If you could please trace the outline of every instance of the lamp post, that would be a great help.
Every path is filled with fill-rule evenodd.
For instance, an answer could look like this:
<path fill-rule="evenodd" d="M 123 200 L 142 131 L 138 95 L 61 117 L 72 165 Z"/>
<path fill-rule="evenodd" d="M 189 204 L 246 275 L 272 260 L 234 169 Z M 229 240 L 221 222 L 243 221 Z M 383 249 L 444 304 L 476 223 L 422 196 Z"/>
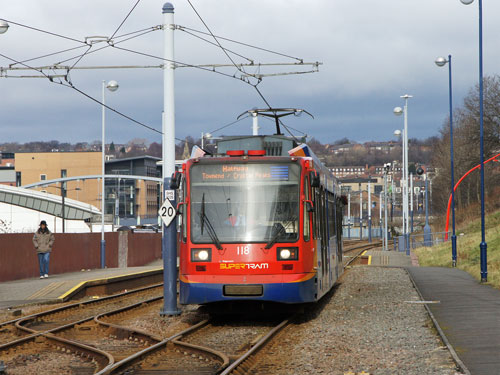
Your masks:
<path fill-rule="evenodd" d="M 368 239 L 370 244 L 372 241 L 371 224 L 372 226 L 371 209 L 371 182 L 368 182 Z"/>
<path fill-rule="evenodd" d="M 384 164 L 384 226 L 383 249 L 388 252 L 388 238 L 387 207 L 388 202 L 387 197 L 387 179 L 388 173 L 391 167 L 391 163 L 388 163 Z"/>
<path fill-rule="evenodd" d="M 480 124 L 480 180 L 481 202 L 481 234 L 480 253 L 481 275 L 481 282 L 487 282 L 487 245 L 485 237 L 485 211 L 484 176 L 484 154 L 483 119 L 484 115 L 483 102 L 484 91 L 483 84 L 483 59 L 482 26 L 482 0 L 478 0 L 479 24 L 479 102 Z M 463 4 L 467 5 L 471 4 L 475 0 L 460 0 Z"/>
<path fill-rule="evenodd" d="M 101 190 L 101 246 L 100 250 L 101 264 L 101 268 L 105 268 L 106 265 L 105 262 L 106 247 L 104 231 L 105 213 L 105 108 L 105 91 L 106 87 L 109 91 L 113 92 L 117 90 L 119 86 L 117 82 L 113 80 L 106 83 L 103 79 L 102 84 L 102 172 L 101 181 L 102 185 Z"/>
<path fill-rule="evenodd" d="M 404 113 L 404 129 L 403 133 L 404 149 L 404 180 L 403 187 L 405 202 L 404 200 L 405 222 L 404 232 L 405 242 L 405 246 L 407 255 L 409 255 L 409 239 L 408 235 L 409 231 L 408 198 L 408 115 L 408 99 L 413 97 L 411 95 L 405 94 L 401 98 L 405 99 L 404 110 L 397 106 L 394 110 L 394 114 L 398 116 Z"/>
<path fill-rule="evenodd" d="M 350 235 L 351 219 L 351 215 L 350 210 L 351 204 L 351 195 L 349 190 L 348 193 L 348 239 L 352 238 L 351 237 Z"/>
<path fill-rule="evenodd" d="M 456 268 L 457 258 L 457 239 L 455 229 L 455 212 L 454 189 L 454 164 L 453 131 L 453 120 L 452 97 L 452 56 L 448 54 L 448 61 L 443 57 L 439 57 L 435 60 L 435 64 L 440 67 L 442 67 L 448 63 L 449 87 L 449 106 L 450 140 L 450 160 L 451 182 L 451 194 L 452 198 L 451 202 L 452 220 L 452 234 L 451 238 L 452 244 L 452 266 Z"/>
<path fill-rule="evenodd" d="M 414 233 L 413 232 L 414 226 L 414 218 L 413 199 L 414 194 L 413 183 L 413 175 L 414 174 L 410 173 L 410 191 L 409 189 L 410 195 L 410 224 L 411 222 L 410 229 L 410 234 Z"/>
<path fill-rule="evenodd" d="M 359 220 L 360 236 L 360 240 L 362 240 L 363 221 L 363 217 L 362 202 L 363 199 L 362 194 L 361 183 L 359 183 L 359 205 L 359 211 L 360 215 Z"/>
<path fill-rule="evenodd" d="M 9 24 L 5 21 L 4 20 L 0 20 L 0 34 L 5 34 L 3 33 L 7 32 L 8 28 L 9 28 Z"/>
<path fill-rule="evenodd" d="M 61 186 L 53 186 L 53 187 L 61 190 L 61 200 L 62 208 L 61 212 L 62 226 L 62 233 L 65 233 L 65 201 L 66 193 L 69 191 L 79 191 L 82 189 L 78 187 L 74 188 L 76 189 L 67 190 L 65 186 L 65 182 L 61 182 Z"/>
<path fill-rule="evenodd" d="M 405 152 L 404 135 L 404 131 L 398 129 L 394 131 L 394 135 L 399 138 L 401 138 L 402 159 L 401 160 L 401 195 L 402 227 L 403 235 L 405 232 L 406 213 L 405 206 L 405 192 L 404 187 L 405 167 L 406 163 L 405 162 Z M 394 113 L 399 115 L 402 110 L 399 106 L 394 109 Z M 394 199 L 394 187 L 393 189 L 393 201 Z M 393 181 L 394 183 L 394 178 Z"/>

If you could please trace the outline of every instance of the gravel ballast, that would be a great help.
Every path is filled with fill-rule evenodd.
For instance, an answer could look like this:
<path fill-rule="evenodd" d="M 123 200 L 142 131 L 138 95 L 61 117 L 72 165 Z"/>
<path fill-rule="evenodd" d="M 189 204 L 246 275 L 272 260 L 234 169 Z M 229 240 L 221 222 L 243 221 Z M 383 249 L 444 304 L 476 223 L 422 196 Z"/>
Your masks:
<path fill-rule="evenodd" d="M 265 348 L 266 356 L 261 359 L 252 373 L 257 374 L 404 374 L 408 375 L 437 374 L 450 375 L 459 374 L 448 350 L 441 342 L 423 305 L 415 302 L 419 297 L 404 269 L 375 267 L 369 267 L 354 267 L 345 274 L 335 292 L 328 295 L 314 308 L 307 311 L 302 321 L 290 327 L 276 338 L 270 346 Z"/>

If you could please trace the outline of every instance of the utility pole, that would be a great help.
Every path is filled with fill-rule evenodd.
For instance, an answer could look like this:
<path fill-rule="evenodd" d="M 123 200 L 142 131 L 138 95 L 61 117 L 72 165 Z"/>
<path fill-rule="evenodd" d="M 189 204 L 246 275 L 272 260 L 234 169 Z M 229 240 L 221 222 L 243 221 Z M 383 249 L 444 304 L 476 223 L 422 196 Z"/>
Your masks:
<path fill-rule="evenodd" d="M 379 194 L 379 220 L 380 236 L 381 240 L 383 238 L 382 221 L 382 214 L 383 198 L 383 194 L 382 190 Z"/>
<path fill-rule="evenodd" d="M 351 196 L 350 191 L 349 189 L 348 196 L 348 239 L 352 238 L 351 237 L 350 235 L 351 219 Z"/>
<path fill-rule="evenodd" d="M 175 27 L 174 20 L 174 6 L 168 2 L 163 5 L 163 18 L 164 46 L 164 64 L 163 68 L 164 76 L 164 98 L 162 150 L 163 162 L 162 170 L 164 199 L 169 199 L 172 205 L 176 208 L 176 203 L 175 190 L 170 190 L 171 175 L 175 172 L 175 108 L 174 85 L 174 31 Z M 168 227 L 163 224 L 162 250 L 164 271 L 163 269 L 164 285 L 164 302 L 163 307 L 160 312 L 161 315 L 177 315 L 181 313 L 177 306 L 177 241 L 176 220 L 173 220 Z"/>
<path fill-rule="evenodd" d="M 359 199 L 360 210 L 359 208 L 360 215 L 359 220 L 360 236 L 360 240 L 362 240 L 362 234 L 363 226 L 362 221 L 363 223 L 362 216 L 362 194 L 361 183 L 359 183 L 359 193 L 360 201 Z"/>
<path fill-rule="evenodd" d="M 414 174 L 410 173 L 410 210 L 411 226 L 410 233 L 413 233 L 414 223 L 414 218 L 413 201 L 413 197 L 414 193 L 413 188 L 413 175 Z"/>
<path fill-rule="evenodd" d="M 371 215 L 371 183 L 369 180 L 368 185 L 368 237 L 370 244 L 372 241 L 371 226 L 372 222 Z"/>
<path fill-rule="evenodd" d="M 387 195 L 387 178 L 388 172 L 390 168 L 390 163 L 388 163 L 384 165 L 384 238 L 383 236 L 384 251 L 388 251 L 388 227 L 387 208 L 387 202 L 388 204 Z"/>

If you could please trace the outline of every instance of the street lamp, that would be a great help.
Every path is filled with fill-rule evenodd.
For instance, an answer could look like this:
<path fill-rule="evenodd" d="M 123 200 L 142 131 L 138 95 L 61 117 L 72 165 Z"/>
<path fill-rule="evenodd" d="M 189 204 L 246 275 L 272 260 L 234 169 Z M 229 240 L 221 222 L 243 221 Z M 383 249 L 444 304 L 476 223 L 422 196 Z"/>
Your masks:
<path fill-rule="evenodd" d="M 388 251 L 388 240 L 387 236 L 388 234 L 387 213 L 387 177 L 392 164 L 389 163 L 385 163 L 384 166 L 384 227 L 383 246 L 383 250 Z"/>
<path fill-rule="evenodd" d="M 442 67 L 448 63 L 449 71 L 449 107 L 450 137 L 450 155 L 451 185 L 451 194 L 452 198 L 451 202 L 452 220 L 452 266 L 456 268 L 457 258 L 457 241 L 455 229 L 455 213 L 454 190 L 454 170 L 453 137 L 453 120 L 452 97 L 452 56 L 448 54 L 448 61 L 443 57 L 439 57 L 435 60 L 436 66 Z"/>
<path fill-rule="evenodd" d="M 7 32 L 8 28 L 9 28 L 9 24 L 5 21 L 4 20 L 0 20 L 0 34 L 5 34 L 3 33 Z"/>
<path fill-rule="evenodd" d="M 405 165 L 406 167 L 405 158 L 405 151 L 404 134 L 405 133 L 398 129 L 393 133 L 397 138 L 401 138 L 402 155 L 401 164 L 401 201 L 402 221 L 403 235 L 405 232 L 405 224 L 407 219 L 406 215 L 405 204 L 405 191 L 404 187 L 405 173 Z M 393 113 L 399 116 L 403 113 L 403 109 L 401 107 L 397 107 L 393 109 Z"/>
<path fill-rule="evenodd" d="M 484 153 L 483 130 L 483 116 L 484 118 L 483 103 L 484 90 L 483 87 L 483 59 L 482 26 L 482 0 L 478 0 L 479 22 L 479 102 L 480 124 L 480 180 L 481 202 L 481 235 L 480 252 L 481 274 L 481 282 L 487 282 L 487 245 L 485 237 L 485 207 L 484 184 Z M 475 0 L 460 0 L 463 4 L 468 5 L 470 4 Z"/>
<path fill-rule="evenodd" d="M 62 228 L 62 233 L 65 233 L 65 201 L 66 193 L 69 191 L 79 191 L 82 189 L 78 187 L 75 188 L 70 190 L 66 189 L 65 184 L 64 182 L 61 182 L 61 186 L 51 186 L 53 187 L 61 190 L 61 198 L 62 208 L 61 212 Z"/>
<path fill-rule="evenodd" d="M 102 84 L 102 173 L 101 204 L 101 258 L 101 268 L 105 268 L 105 246 L 106 248 L 104 231 L 105 213 L 105 108 L 106 110 L 105 101 L 105 88 L 112 92 L 114 92 L 120 87 L 116 81 L 112 80 L 107 83 L 103 79 Z"/>
<path fill-rule="evenodd" d="M 406 100 L 405 101 L 404 108 L 398 107 L 394 108 L 394 114 L 397 116 L 404 114 L 404 129 L 403 133 L 404 153 L 404 180 L 403 185 L 404 199 L 405 225 L 404 229 L 405 245 L 407 255 L 409 255 L 409 239 L 408 235 L 409 231 L 408 198 L 408 115 L 407 117 L 408 109 L 408 99 L 413 97 L 410 95 L 406 94 L 400 97 Z"/>

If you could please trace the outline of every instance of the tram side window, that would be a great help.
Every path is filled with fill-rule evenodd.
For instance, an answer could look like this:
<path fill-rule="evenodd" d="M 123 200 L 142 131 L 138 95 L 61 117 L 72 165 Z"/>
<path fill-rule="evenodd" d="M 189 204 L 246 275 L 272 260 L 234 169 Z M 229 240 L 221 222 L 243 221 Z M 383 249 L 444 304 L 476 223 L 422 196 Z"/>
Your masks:
<path fill-rule="evenodd" d="M 307 208 L 307 200 L 310 200 L 310 194 L 308 180 L 308 179 L 307 175 L 304 179 L 304 192 L 305 198 L 303 210 L 304 212 L 304 226 L 303 231 L 304 241 L 309 241 L 310 237 L 310 215 L 311 215 Z"/>
<path fill-rule="evenodd" d="M 182 228 L 181 229 L 182 237 L 182 241 L 185 242 L 187 241 L 187 205 L 184 205 L 182 209 L 182 219 L 181 224 Z M 186 190 L 187 192 L 186 185 L 186 180 L 187 179 L 183 178 L 182 189 L 182 202 L 186 202 Z"/>
<path fill-rule="evenodd" d="M 321 230 L 320 232 L 321 224 L 321 218 L 320 214 L 321 210 L 321 204 L 320 193 L 319 188 L 314 188 L 314 212 L 313 217 L 314 233 L 315 239 L 320 239 L 321 237 Z"/>
<path fill-rule="evenodd" d="M 332 193 L 328 192 L 328 213 L 329 219 L 328 217 L 329 231 L 329 237 L 331 238 L 335 236 L 335 206 L 336 208 L 334 195 Z"/>

